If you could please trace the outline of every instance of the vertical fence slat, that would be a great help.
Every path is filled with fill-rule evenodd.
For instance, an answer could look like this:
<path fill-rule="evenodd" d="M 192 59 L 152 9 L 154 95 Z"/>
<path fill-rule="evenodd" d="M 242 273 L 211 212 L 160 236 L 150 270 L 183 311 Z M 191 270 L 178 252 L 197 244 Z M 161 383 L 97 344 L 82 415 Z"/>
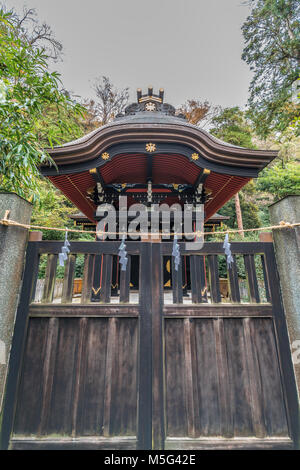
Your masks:
<path fill-rule="evenodd" d="M 201 270 L 200 261 L 200 257 L 195 255 L 191 255 L 190 258 L 190 278 L 191 286 L 192 302 L 195 303 L 200 303 L 202 302 L 201 281 L 201 277 L 200 268 Z"/>
<path fill-rule="evenodd" d="M 96 255 L 85 255 L 84 269 L 82 287 L 81 303 L 88 303 L 91 301 L 92 289 L 92 282 L 94 263 L 94 256 Z"/>
<path fill-rule="evenodd" d="M 182 303 L 183 301 L 182 277 L 182 264 L 183 258 L 181 257 L 180 263 L 178 267 L 178 271 L 175 270 L 174 257 L 172 257 L 172 285 L 173 299 L 173 303 L 178 304 Z"/>
<path fill-rule="evenodd" d="M 211 301 L 214 303 L 219 303 L 221 302 L 221 298 L 219 282 L 218 260 L 216 255 L 209 255 L 208 258 L 209 271 L 210 285 Z"/>
<path fill-rule="evenodd" d="M 92 296 L 91 298 L 92 302 L 99 302 L 100 298 L 101 282 L 102 271 L 103 255 L 95 255 L 94 262 L 93 280 L 92 285 Z"/>
<path fill-rule="evenodd" d="M 200 256 L 199 262 L 199 266 L 200 282 L 202 302 L 208 302 L 207 289 L 206 275 L 205 256 Z"/>
<path fill-rule="evenodd" d="M 262 271 L 263 269 L 264 284 L 265 288 L 266 298 L 267 302 L 270 302 L 270 294 L 268 280 L 267 274 L 266 270 L 265 257 L 264 255 L 261 255 Z"/>
<path fill-rule="evenodd" d="M 68 257 L 66 264 L 64 275 L 63 287 L 62 294 L 62 298 L 61 303 L 72 303 L 73 287 L 75 273 L 76 255 L 70 254 Z"/>
<path fill-rule="evenodd" d="M 248 254 L 244 255 L 244 260 L 249 291 L 250 301 L 253 302 L 259 303 L 260 299 L 257 280 L 255 264 L 254 255 L 251 255 Z"/>
<path fill-rule="evenodd" d="M 55 285 L 56 273 L 58 254 L 50 254 L 48 255 L 47 264 L 45 277 L 45 281 L 43 294 L 42 303 L 50 303 L 53 301 L 54 289 Z"/>
<path fill-rule="evenodd" d="M 40 256 L 38 253 L 37 257 L 37 261 L 32 267 L 32 281 L 30 297 L 30 303 L 35 301 L 36 294 L 38 282 L 39 281 L 38 277 L 40 260 Z"/>
<path fill-rule="evenodd" d="M 126 271 L 124 271 L 120 270 L 120 301 L 121 303 L 125 303 L 129 302 L 130 289 L 130 285 L 131 265 L 131 256 L 128 256 L 128 260 L 127 267 Z"/>
<path fill-rule="evenodd" d="M 118 294 L 118 289 L 120 285 L 119 272 L 119 257 L 115 255 L 113 255 L 112 260 L 112 281 L 111 292 L 111 296 L 117 296 Z M 127 268 L 127 270 L 130 262 L 129 260 L 130 258 L 128 255 L 128 261 Z"/>
<path fill-rule="evenodd" d="M 100 295 L 100 302 L 105 303 L 110 303 L 111 291 L 112 269 L 112 255 L 107 255 L 106 253 L 103 257 L 102 277 L 102 281 Z"/>
<path fill-rule="evenodd" d="M 235 303 L 240 303 L 241 300 L 240 295 L 239 285 L 237 268 L 236 261 L 236 257 L 233 255 L 234 262 L 232 263 L 230 268 L 228 268 L 229 285 L 230 289 L 230 293 L 231 301 Z"/>

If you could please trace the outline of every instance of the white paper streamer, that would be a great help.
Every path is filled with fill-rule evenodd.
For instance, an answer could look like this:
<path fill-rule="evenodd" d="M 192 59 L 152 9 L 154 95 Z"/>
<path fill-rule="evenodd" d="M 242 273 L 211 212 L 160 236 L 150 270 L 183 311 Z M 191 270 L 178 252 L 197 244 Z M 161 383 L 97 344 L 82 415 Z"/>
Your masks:
<path fill-rule="evenodd" d="M 174 266 L 176 271 L 178 271 L 178 265 L 179 267 L 181 257 L 180 256 L 180 247 L 178 243 L 177 242 L 177 235 L 174 235 L 173 246 L 172 255 L 174 258 Z"/>
<path fill-rule="evenodd" d="M 127 265 L 128 260 L 127 255 L 125 240 L 125 234 L 124 236 L 123 234 L 121 246 L 120 244 L 119 249 L 118 255 L 120 258 L 121 271 L 126 271 Z"/>
<path fill-rule="evenodd" d="M 230 269 L 231 265 L 234 261 L 234 259 L 233 259 L 230 247 L 231 245 L 229 242 L 229 237 L 228 232 L 225 236 L 225 238 L 223 246 L 226 256 L 227 260 L 227 264 Z"/>
<path fill-rule="evenodd" d="M 59 253 L 59 262 L 60 266 L 64 266 L 64 264 L 68 257 L 68 253 L 70 252 L 69 245 L 70 247 L 70 244 L 68 240 L 67 230 L 66 229 L 65 238 L 64 244 L 62 248 L 61 253 Z"/>

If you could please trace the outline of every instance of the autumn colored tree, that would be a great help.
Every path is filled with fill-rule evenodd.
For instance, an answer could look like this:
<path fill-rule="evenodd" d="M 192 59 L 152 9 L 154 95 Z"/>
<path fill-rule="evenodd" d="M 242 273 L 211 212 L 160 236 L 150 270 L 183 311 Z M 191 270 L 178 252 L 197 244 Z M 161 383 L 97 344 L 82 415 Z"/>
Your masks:
<path fill-rule="evenodd" d="M 203 101 L 194 99 L 187 100 L 187 101 L 177 109 L 177 114 L 182 114 L 186 117 L 187 121 L 194 125 L 204 127 L 208 125 L 213 117 L 215 116 L 220 109 L 220 107 L 216 107 L 211 104 L 206 100 Z"/>

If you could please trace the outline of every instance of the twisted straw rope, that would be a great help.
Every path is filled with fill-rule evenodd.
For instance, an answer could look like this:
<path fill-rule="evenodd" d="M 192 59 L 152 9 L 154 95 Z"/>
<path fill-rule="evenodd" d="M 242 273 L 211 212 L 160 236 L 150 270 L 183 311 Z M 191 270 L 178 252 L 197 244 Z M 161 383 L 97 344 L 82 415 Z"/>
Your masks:
<path fill-rule="evenodd" d="M 5 211 L 5 215 L 3 219 L 0 219 L 0 225 L 9 226 L 14 226 L 29 229 L 33 229 L 50 230 L 62 232 L 81 233 L 85 233 L 94 234 L 98 236 L 103 235 L 126 235 L 145 236 L 158 235 L 158 232 L 127 232 L 129 231 L 111 232 L 96 231 L 75 229 L 53 227 L 41 226 L 37 225 L 23 224 L 13 220 L 8 219 L 9 213 L 11 211 Z M 258 228 L 242 229 L 232 229 L 223 231 L 213 232 L 199 232 L 199 231 L 188 233 L 180 233 L 178 232 L 174 233 L 162 232 L 161 235 L 165 235 L 172 236 L 176 235 L 179 236 L 203 236 L 225 234 L 247 232 L 251 232 L 267 230 L 280 229 L 292 228 L 300 226 L 300 222 L 298 223 L 291 223 L 283 221 L 280 221 L 279 225 L 267 226 Z"/>

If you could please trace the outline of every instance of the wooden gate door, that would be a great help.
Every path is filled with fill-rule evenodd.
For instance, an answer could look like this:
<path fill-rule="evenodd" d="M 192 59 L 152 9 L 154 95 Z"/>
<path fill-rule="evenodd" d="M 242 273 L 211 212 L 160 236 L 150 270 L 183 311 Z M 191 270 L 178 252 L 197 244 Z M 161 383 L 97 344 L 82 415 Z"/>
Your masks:
<path fill-rule="evenodd" d="M 232 243 L 235 264 L 227 273 L 222 243 L 207 243 L 199 253 L 185 251 L 185 243 L 180 243 L 182 262 L 178 271 L 171 267 L 172 290 L 164 290 L 164 262 L 171 257 L 172 243 L 126 242 L 129 261 L 126 272 L 115 269 L 120 242 L 73 242 L 65 269 L 57 268 L 57 259 L 62 246 L 62 242 L 29 242 L 26 265 L 12 348 L 3 420 L 2 447 L 16 449 L 114 449 L 292 448 L 297 438 L 297 399 L 286 327 L 280 299 L 279 288 L 272 243 Z M 74 280 L 83 265 L 82 293 L 74 296 Z M 131 281 L 133 268 L 139 270 L 139 283 L 135 286 Z M 46 264 L 43 287 L 39 278 Z M 220 280 L 220 274 L 228 281 Z M 184 285 L 183 278 L 190 280 Z"/>
<path fill-rule="evenodd" d="M 58 256 L 62 247 L 62 242 L 29 242 L 22 290 L 15 328 L 9 372 L 3 428 L 3 446 L 15 449 L 124 449 L 151 448 L 151 337 L 148 333 L 150 311 L 146 308 L 151 294 L 147 288 L 150 276 L 148 261 L 152 258 L 149 245 L 136 242 L 126 242 L 129 261 L 126 271 L 112 272 L 121 242 L 71 242 L 71 252 L 64 268 L 58 268 Z M 130 288 L 131 259 L 140 273 L 139 290 Z M 74 280 L 79 274 L 82 279 L 81 295 L 74 295 Z M 113 296 L 112 281 L 113 274 L 118 280 L 118 296 Z M 45 273 L 42 289 L 40 278 L 44 268 Z"/>
<path fill-rule="evenodd" d="M 164 360 L 160 373 L 161 380 L 160 393 L 153 394 L 159 409 L 159 397 L 164 396 L 164 404 L 160 401 L 160 414 L 164 413 L 164 423 L 161 432 L 165 449 L 269 449 L 292 448 L 298 437 L 298 418 L 297 397 L 285 320 L 281 304 L 280 289 L 272 243 L 231 243 L 234 263 L 228 271 L 222 243 L 206 243 L 198 254 L 185 251 L 185 245 L 181 243 L 181 253 L 185 256 L 181 271 L 172 270 L 173 299 L 164 299 L 162 310 L 162 330 L 164 349 Z M 189 266 L 190 288 L 188 299 L 183 294 L 183 280 L 185 267 Z M 172 254 L 172 243 L 162 243 L 161 248 L 161 257 Z M 158 361 L 152 367 L 158 367 Z"/>

